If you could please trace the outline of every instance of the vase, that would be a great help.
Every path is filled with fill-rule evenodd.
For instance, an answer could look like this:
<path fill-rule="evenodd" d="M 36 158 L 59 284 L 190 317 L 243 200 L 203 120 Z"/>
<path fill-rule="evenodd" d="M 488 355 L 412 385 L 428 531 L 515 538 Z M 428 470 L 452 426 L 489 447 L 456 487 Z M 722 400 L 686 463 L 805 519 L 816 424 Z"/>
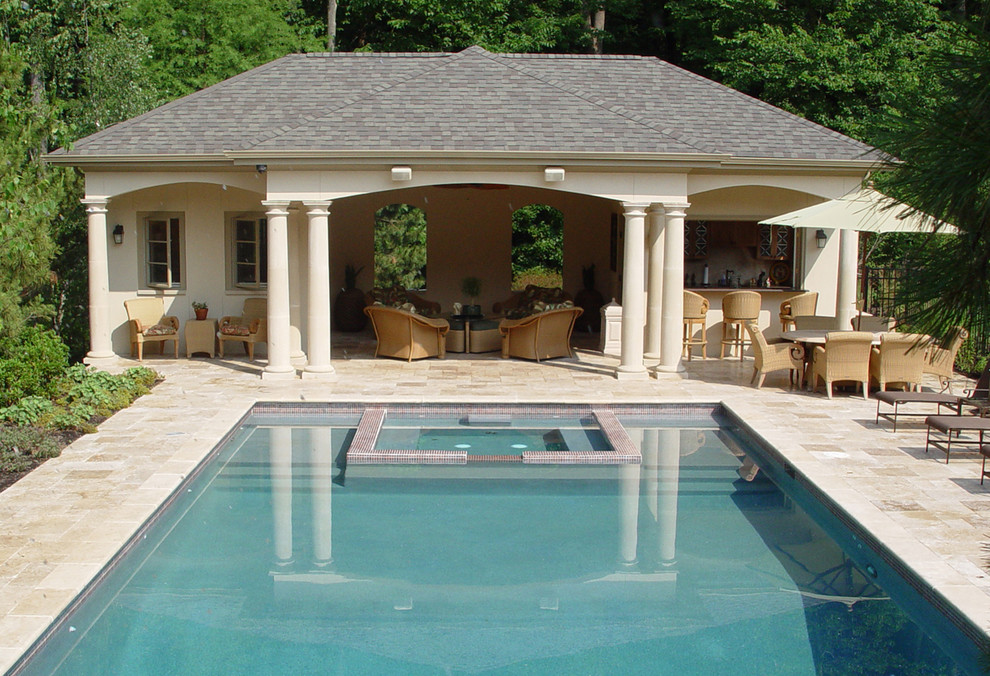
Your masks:
<path fill-rule="evenodd" d="M 202 321 L 207 319 L 208 311 L 207 307 L 202 309 L 194 309 L 195 316 L 196 320 Z"/>

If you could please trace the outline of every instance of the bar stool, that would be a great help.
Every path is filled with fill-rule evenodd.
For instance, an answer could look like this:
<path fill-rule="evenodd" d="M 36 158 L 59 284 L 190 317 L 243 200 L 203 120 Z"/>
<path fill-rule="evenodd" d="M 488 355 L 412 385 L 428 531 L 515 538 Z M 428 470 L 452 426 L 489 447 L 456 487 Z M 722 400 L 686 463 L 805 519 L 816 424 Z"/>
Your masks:
<path fill-rule="evenodd" d="M 703 296 L 692 291 L 684 290 L 683 295 L 683 348 L 689 361 L 692 357 L 692 346 L 702 346 L 702 358 L 707 358 L 707 315 L 710 305 L 709 300 Z M 695 332 L 700 325 L 700 337 L 695 338 Z"/>
<path fill-rule="evenodd" d="M 722 300 L 723 327 L 720 358 L 724 358 L 726 346 L 730 346 L 730 357 L 732 348 L 736 346 L 739 348 L 739 357 L 741 362 L 743 357 L 744 347 L 750 342 L 744 326 L 750 322 L 758 322 L 762 301 L 761 295 L 753 291 L 735 291 L 727 294 Z"/>
<path fill-rule="evenodd" d="M 785 332 L 791 329 L 795 324 L 795 317 L 798 316 L 816 315 L 818 292 L 805 292 L 783 301 L 780 306 L 779 316 L 781 323 L 781 331 Z"/>

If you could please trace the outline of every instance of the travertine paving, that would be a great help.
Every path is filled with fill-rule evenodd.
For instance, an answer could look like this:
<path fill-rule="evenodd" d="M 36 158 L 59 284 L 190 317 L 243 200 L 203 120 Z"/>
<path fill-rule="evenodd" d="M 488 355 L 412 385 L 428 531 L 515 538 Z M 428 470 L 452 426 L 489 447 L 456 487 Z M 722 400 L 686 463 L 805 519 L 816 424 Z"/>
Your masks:
<path fill-rule="evenodd" d="M 942 454 L 924 454 L 924 427 L 916 420 L 900 425 L 895 435 L 888 424 L 874 425 L 875 401 L 840 393 L 831 402 L 823 395 L 789 389 L 785 372 L 770 375 L 760 392 L 749 385 L 753 360 L 717 359 L 685 361 L 685 374 L 619 381 L 612 376 L 618 360 L 589 349 L 578 350 L 577 358 L 540 363 L 498 359 L 496 355 L 455 355 L 411 363 L 371 358 L 367 340 L 335 336 L 333 378 L 326 380 L 260 380 L 261 361 L 250 365 L 241 357 L 225 360 L 177 360 L 155 357 L 144 362 L 167 377 L 153 392 L 102 424 L 98 432 L 83 438 L 0 495 L 0 669 L 7 670 L 181 481 L 256 401 L 549 402 L 576 403 L 641 402 L 723 402 L 888 546 L 985 629 L 990 629 L 990 484 L 979 485 L 979 455 L 963 450 L 946 465 Z M 123 359 L 117 368 L 133 364 Z"/>

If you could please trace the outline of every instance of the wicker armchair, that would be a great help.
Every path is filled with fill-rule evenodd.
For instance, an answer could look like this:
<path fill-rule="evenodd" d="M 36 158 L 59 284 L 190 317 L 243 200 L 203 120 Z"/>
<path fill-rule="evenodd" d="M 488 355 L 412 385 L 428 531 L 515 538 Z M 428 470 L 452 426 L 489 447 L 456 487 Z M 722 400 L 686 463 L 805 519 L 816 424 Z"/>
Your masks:
<path fill-rule="evenodd" d="M 131 356 L 136 356 L 139 361 L 143 359 L 143 348 L 145 343 L 157 342 L 160 346 L 161 354 L 164 354 L 164 342 L 173 341 L 175 357 L 178 358 L 179 321 L 176 316 L 164 316 L 164 300 L 159 297 L 150 297 L 124 301 L 125 309 L 127 313 L 131 348 Z"/>
<path fill-rule="evenodd" d="M 817 310 L 818 292 L 804 292 L 784 301 L 780 304 L 779 316 L 781 323 L 781 331 L 786 331 L 793 327 L 797 316 L 815 315 Z"/>
<path fill-rule="evenodd" d="M 751 382 L 758 379 L 756 386 L 757 390 L 761 388 L 767 373 L 778 370 L 789 369 L 790 384 L 793 385 L 795 373 L 798 377 L 798 386 L 802 388 L 804 379 L 804 362 L 805 350 L 800 344 L 789 342 L 777 342 L 769 343 L 759 328 L 756 322 L 750 322 L 745 325 L 752 341 L 755 359 L 753 376 Z"/>
<path fill-rule="evenodd" d="M 793 320 L 797 330 L 840 330 L 837 317 L 825 316 L 798 315 Z"/>
<path fill-rule="evenodd" d="M 903 383 L 906 389 L 915 390 L 919 389 L 923 378 L 923 371 L 927 355 L 927 337 L 917 334 L 888 333 L 882 333 L 880 346 L 872 348 L 870 359 L 870 378 L 877 382 L 881 391 L 886 391 L 886 385 L 890 383 Z"/>
<path fill-rule="evenodd" d="M 364 312 L 371 319 L 377 339 L 376 357 L 389 357 L 408 360 L 432 357 L 444 358 L 446 351 L 446 335 L 450 329 L 447 320 L 430 318 L 403 310 L 382 305 L 372 305 L 364 308 Z"/>
<path fill-rule="evenodd" d="M 498 327 L 502 337 L 502 358 L 516 357 L 538 361 L 558 357 L 573 357 L 570 341 L 575 321 L 583 312 L 582 308 L 570 307 L 542 312 L 519 319 L 503 319 Z"/>
<path fill-rule="evenodd" d="M 882 317 L 864 314 L 855 316 L 851 320 L 851 329 L 858 331 L 869 331 L 874 333 L 889 332 L 893 331 L 897 324 L 896 318 L 888 317 Z"/>
<path fill-rule="evenodd" d="M 727 294 L 722 300 L 723 327 L 721 345 L 720 358 L 724 358 L 726 347 L 730 347 L 730 355 L 733 348 L 738 346 L 740 362 L 742 360 L 745 346 L 749 341 L 743 327 L 751 321 L 758 321 L 762 300 L 761 294 L 753 291 L 735 291 Z"/>
<path fill-rule="evenodd" d="M 824 347 L 816 346 L 813 352 L 812 377 L 813 381 L 813 389 L 817 390 L 819 379 L 824 382 L 828 398 L 832 398 L 833 383 L 840 381 L 853 381 L 862 384 L 864 400 L 869 398 L 869 368 L 873 334 L 869 332 L 839 331 L 827 333 Z"/>
<path fill-rule="evenodd" d="M 225 316 L 220 319 L 217 335 L 218 339 L 219 357 L 224 358 L 224 347 L 226 342 L 230 341 L 242 343 L 250 361 L 254 360 L 255 345 L 259 343 L 267 343 L 267 298 L 245 298 L 242 312 L 240 316 Z"/>
<path fill-rule="evenodd" d="M 942 392 L 948 390 L 951 394 L 951 379 L 954 374 L 954 364 L 957 353 L 962 344 L 969 336 L 968 330 L 961 326 L 952 328 L 939 345 L 932 345 L 929 350 L 928 357 L 924 366 L 923 373 L 938 376 Z"/>
<path fill-rule="evenodd" d="M 702 347 L 702 357 L 707 359 L 707 316 L 710 306 L 709 300 L 703 296 L 688 290 L 684 290 L 683 295 L 683 348 L 690 362 L 692 355 L 692 346 L 698 346 Z M 695 337 L 696 330 L 700 325 L 700 335 Z"/>

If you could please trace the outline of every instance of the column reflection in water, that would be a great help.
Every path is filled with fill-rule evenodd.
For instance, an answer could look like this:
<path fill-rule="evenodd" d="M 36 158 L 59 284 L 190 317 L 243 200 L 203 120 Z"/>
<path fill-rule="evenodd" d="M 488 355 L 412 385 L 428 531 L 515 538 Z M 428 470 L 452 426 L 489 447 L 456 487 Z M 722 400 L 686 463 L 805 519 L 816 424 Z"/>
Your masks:
<path fill-rule="evenodd" d="M 669 566 L 676 562 L 676 539 L 679 473 L 681 450 L 681 429 L 665 429 L 657 432 L 657 461 L 656 466 L 658 505 L 659 556 L 661 565 Z M 696 434 L 692 432 L 685 432 L 689 434 Z"/>
<path fill-rule="evenodd" d="M 641 469 L 640 464 L 624 464 L 619 467 L 620 531 L 619 553 L 620 565 L 631 566 L 637 563 L 638 531 L 638 512 L 640 492 L 639 488 Z"/>
<path fill-rule="evenodd" d="M 332 563 L 332 486 L 333 454 L 331 446 L 331 435 L 332 431 L 330 427 L 313 427 L 308 430 L 310 446 L 310 455 L 313 522 L 313 563 L 319 567 L 324 567 Z"/>
<path fill-rule="evenodd" d="M 270 449 L 271 496 L 273 519 L 273 535 L 274 551 L 277 565 L 284 566 L 291 564 L 293 560 L 292 507 L 292 427 L 273 427 L 269 429 Z"/>

